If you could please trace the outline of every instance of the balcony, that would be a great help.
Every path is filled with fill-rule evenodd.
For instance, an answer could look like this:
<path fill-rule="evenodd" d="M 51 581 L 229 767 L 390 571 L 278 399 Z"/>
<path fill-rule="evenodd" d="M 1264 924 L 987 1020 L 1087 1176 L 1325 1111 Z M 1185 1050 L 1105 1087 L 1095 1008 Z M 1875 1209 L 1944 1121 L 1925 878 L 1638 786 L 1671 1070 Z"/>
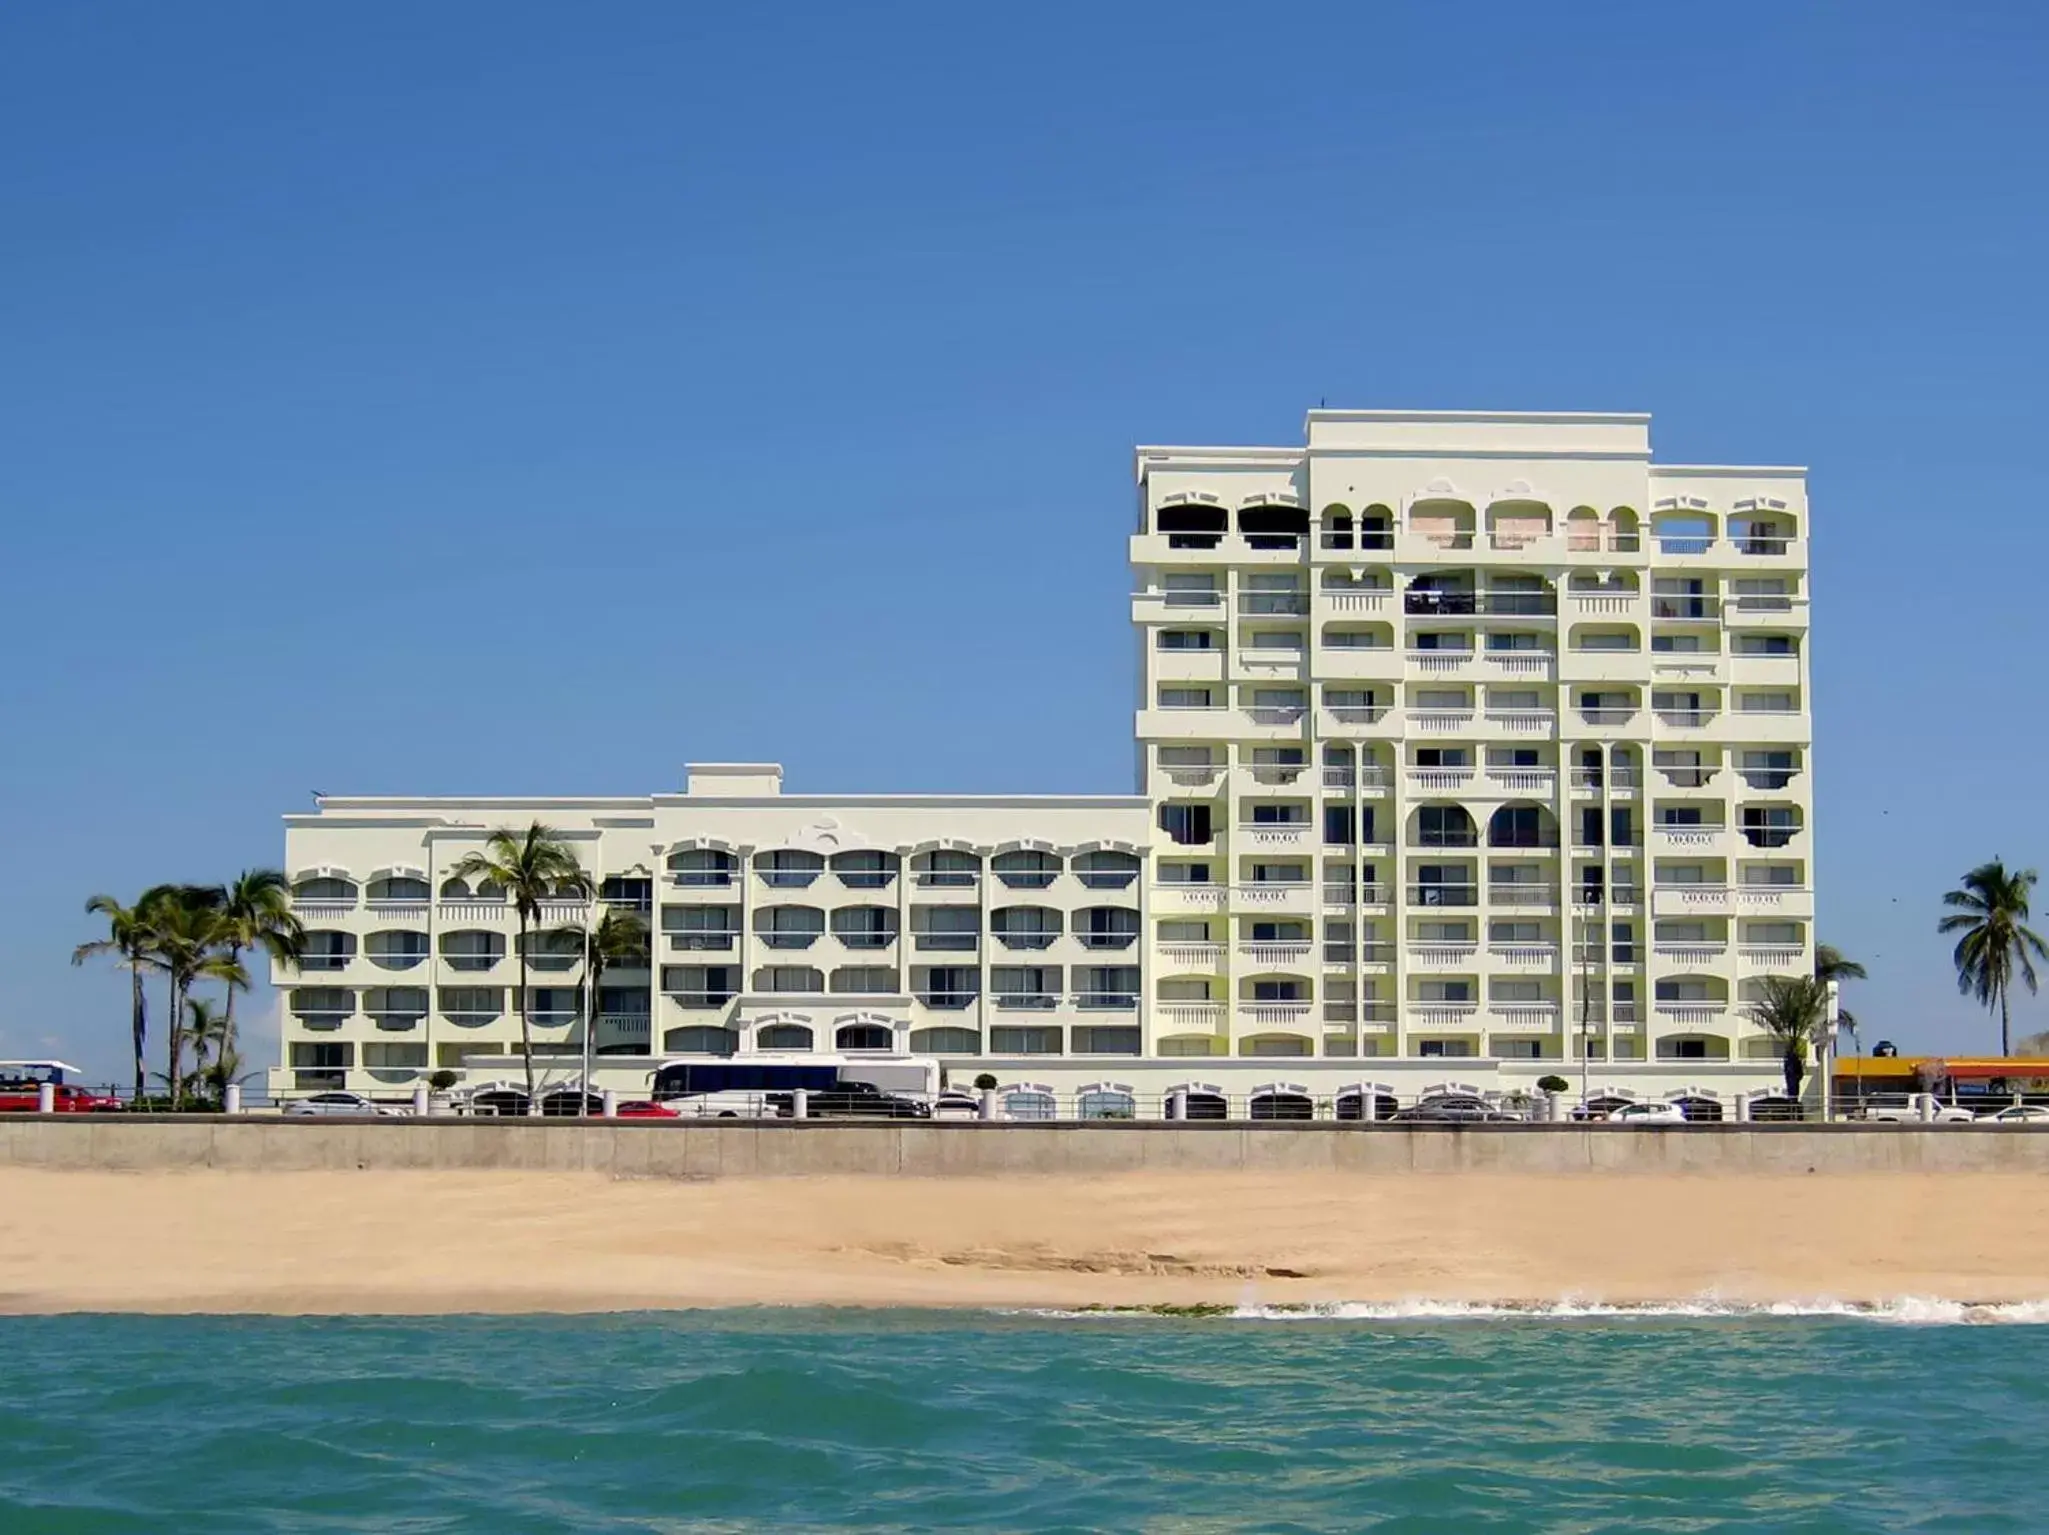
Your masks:
<path fill-rule="evenodd" d="M 1323 712 L 1330 726 L 1337 728 L 1380 725 L 1389 715 L 1389 707 L 1381 705 L 1331 705 L 1324 708 Z"/>
<path fill-rule="evenodd" d="M 1242 1002 L 1235 1008 L 1235 1019 L 1239 1028 L 1264 1030 L 1277 1028 L 1292 1030 L 1306 1029 L 1311 1020 L 1313 1005 L 1309 1000 Z"/>
<path fill-rule="evenodd" d="M 1658 708 L 1654 711 L 1659 722 L 1668 728 L 1677 729 L 1702 729 L 1711 726 L 1716 720 L 1718 712 L 1715 708 L 1679 709 Z"/>
<path fill-rule="evenodd" d="M 1559 887 L 1554 884 L 1491 884 L 1487 892 L 1490 905 L 1523 908 L 1555 908 L 1559 901 Z"/>
<path fill-rule="evenodd" d="M 1212 972 L 1222 967 L 1223 944 L 1212 942 L 1182 943 L 1177 942 L 1162 942 L 1155 947 L 1159 966 L 1180 970 Z"/>
<path fill-rule="evenodd" d="M 1357 790 L 1364 793 L 1377 794 L 1385 793 L 1388 787 L 1388 772 L 1377 764 L 1362 767 L 1328 766 L 1322 769 L 1322 783 L 1326 790 Z"/>
<path fill-rule="evenodd" d="M 1744 965 L 1769 970 L 1798 969 L 1806 965 L 1806 951 L 1801 945 L 1759 945 L 1745 944 L 1739 948 L 1739 957 Z"/>
<path fill-rule="evenodd" d="M 1689 824 L 1659 823 L 1653 829 L 1658 850 L 1711 849 L 1728 829 L 1723 824 Z"/>
<path fill-rule="evenodd" d="M 1536 1003 L 1497 1003 L 1491 1005 L 1489 1019 L 1490 1026 L 1506 1030 L 1534 1030 L 1551 1031 L 1557 1027 L 1560 1016 L 1559 1004 L 1552 1002 Z"/>
<path fill-rule="evenodd" d="M 620 1041 L 650 1040 L 651 1036 L 651 1014 L 637 1012 L 622 1014 L 600 1014 L 598 1021 L 598 1030 Z M 598 1048 L 602 1049 L 604 1041 L 598 1041 Z"/>
<path fill-rule="evenodd" d="M 1641 599 L 1641 594 L 1636 592 L 1603 592 L 1597 593 L 1573 592 L 1568 596 L 1573 615 L 1581 617 L 1617 617 L 1632 615 Z"/>
<path fill-rule="evenodd" d="M 1312 946 L 1311 941 L 1305 938 L 1298 940 L 1257 940 L 1239 942 L 1236 950 L 1238 957 L 1250 964 L 1271 967 L 1293 967 L 1307 962 Z"/>
<path fill-rule="evenodd" d="M 1057 1007 L 1060 999 L 1056 993 L 1017 991 L 996 991 L 991 993 L 992 1004 L 1000 1011 L 1050 1011 Z"/>
<path fill-rule="evenodd" d="M 1234 899 L 1237 904 L 1250 907 L 1308 911 L 1312 904 L 1315 887 L 1306 881 L 1295 882 L 1265 881 L 1233 885 Z"/>
<path fill-rule="evenodd" d="M 1473 968 L 1479 950 L 1476 942 L 1410 942 L 1406 948 L 1407 960 L 1413 967 L 1430 971 L 1463 970 Z"/>
<path fill-rule="evenodd" d="M 688 952 L 731 952 L 739 933 L 730 930 L 714 931 L 672 931 L 664 933 L 666 950 L 673 953 Z"/>
<path fill-rule="evenodd" d="M 1477 1011 L 1477 1003 L 1469 1002 L 1428 1001 L 1411 1004 L 1408 1010 L 1411 1022 L 1415 1027 L 1465 1029 L 1473 1025 Z"/>
<path fill-rule="evenodd" d="M 1408 712 L 1413 734 L 1422 735 L 1460 734 L 1469 729 L 1473 724 L 1474 716 L 1472 709 L 1413 709 Z"/>
<path fill-rule="evenodd" d="M 1248 822 L 1239 824 L 1237 831 L 1240 838 L 1254 847 L 1267 849 L 1284 848 L 1307 848 L 1311 842 L 1311 826 L 1306 822 Z"/>
<path fill-rule="evenodd" d="M 1256 763 L 1241 769 L 1241 773 L 1250 781 L 1251 785 L 1261 788 L 1285 787 L 1297 783 L 1309 770 L 1307 763 Z"/>
<path fill-rule="evenodd" d="M 1246 721 L 1253 726 L 1268 728 L 1283 728 L 1299 726 L 1307 711 L 1306 705 L 1257 705 L 1248 707 L 1241 711 Z"/>
<path fill-rule="evenodd" d="M 1392 603 L 1393 593 L 1389 588 L 1354 589 L 1323 587 L 1316 594 L 1322 609 L 1333 615 L 1376 614 L 1387 612 Z"/>
<path fill-rule="evenodd" d="M 1478 885 L 1467 883 L 1430 883 L 1409 886 L 1408 896 L 1411 904 L 1433 907 L 1470 907 L 1477 904 Z"/>
<path fill-rule="evenodd" d="M 914 932 L 913 937 L 913 948 L 922 951 L 933 951 L 975 953 L 979 947 L 979 934 L 972 932 Z"/>
<path fill-rule="evenodd" d="M 1547 651 L 1511 651 L 1489 650 L 1483 653 L 1484 663 L 1489 670 L 1498 675 L 1522 678 L 1546 678 L 1551 674 L 1556 658 L 1554 653 Z"/>
<path fill-rule="evenodd" d="M 1411 669 L 1437 675 L 1456 675 L 1470 670 L 1476 653 L 1469 649 L 1428 649 L 1407 651 L 1406 662 Z"/>
<path fill-rule="evenodd" d="M 1385 906 L 1390 898 L 1390 886 L 1378 883 L 1357 884 L 1333 881 L 1323 886 L 1323 901 L 1326 906 L 1344 908 Z"/>
<path fill-rule="evenodd" d="M 1629 725 L 1636 717 L 1639 711 L 1636 706 L 1582 706 L 1577 711 L 1583 724 L 1593 727 L 1617 727 Z"/>
<path fill-rule="evenodd" d="M 1219 884 L 1188 881 L 1167 882 L 1162 880 L 1153 890 L 1153 905 L 1156 913 L 1216 910 L 1224 904 L 1225 887 Z"/>
<path fill-rule="evenodd" d="M 1170 783 L 1181 789 L 1192 789 L 1214 787 L 1226 771 L 1223 763 L 1191 764 L 1165 764 L 1156 764 L 1156 771 Z"/>
<path fill-rule="evenodd" d="M 1728 1013 L 1729 1006 L 1726 1001 L 1707 999 L 1673 1001 L 1659 1000 L 1654 1005 L 1654 1010 L 1666 1025 L 1694 1027 L 1719 1025 Z"/>
<path fill-rule="evenodd" d="M 1507 943 L 1497 944 L 1489 942 L 1488 951 L 1490 961 L 1507 968 L 1552 968 L 1559 958 L 1559 947 L 1554 943 Z"/>
<path fill-rule="evenodd" d="M 1092 1012 L 1114 1011 L 1119 1012 L 1136 1010 L 1138 1003 L 1137 992 L 1122 990 L 1076 991 L 1069 1000 L 1077 1010 Z"/>
<path fill-rule="evenodd" d="M 1487 781 L 1496 789 L 1507 794 L 1526 795 L 1548 798 L 1555 792 L 1556 770 L 1550 767 L 1512 767 L 1489 765 L 1485 770 Z"/>
<path fill-rule="evenodd" d="M 1727 942 L 1653 942 L 1653 952 L 1661 962 L 1685 966 L 1713 965 L 1722 960 L 1727 952 Z"/>
<path fill-rule="evenodd" d="M 1731 887 L 1725 884 L 1676 883 L 1654 885 L 1654 913 L 1677 912 L 1726 912 L 1731 906 Z"/>
<path fill-rule="evenodd" d="M 1455 766 L 1411 767 L 1407 774 L 1409 786 L 1412 791 L 1437 794 L 1461 791 L 1473 782 L 1476 770 L 1472 765 Z"/>
<path fill-rule="evenodd" d="M 290 902 L 291 911 L 303 919 L 319 920 L 343 916 L 355 911 L 358 899 L 353 895 L 342 897 L 293 896 Z"/>
<path fill-rule="evenodd" d="M 1096 951 L 1119 950 L 1130 948 L 1137 942 L 1138 934 L 1135 929 L 1129 931 L 1106 930 L 1098 931 L 1077 931 L 1074 935 L 1077 942 L 1085 949 Z"/>
<path fill-rule="evenodd" d="M 1556 715 L 1550 710 L 1490 710 L 1485 713 L 1486 723 L 1497 731 L 1508 734 L 1549 734 L 1556 727 Z"/>
<path fill-rule="evenodd" d="M 1571 770 L 1570 787 L 1575 794 L 1599 794 L 1605 791 L 1613 794 L 1634 796 L 1640 788 L 1640 776 L 1634 769 L 1620 767 L 1600 768 L 1577 767 Z"/>
<path fill-rule="evenodd" d="M 1163 1030 L 1177 1032 L 1215 1033 L 1221 1028 L 1225 1015 L 1224 1004 L 1213 1001 L 1179 1001 L 1160 1003 L 1155 1010 Z"/>
<path fill-rule="evenodd" d="M 333 1010 L 295 1010 L 293 1016 L 301 1027 L 311 1030 L 339 1030 L 353 1015 L 353 1011 Z"/>

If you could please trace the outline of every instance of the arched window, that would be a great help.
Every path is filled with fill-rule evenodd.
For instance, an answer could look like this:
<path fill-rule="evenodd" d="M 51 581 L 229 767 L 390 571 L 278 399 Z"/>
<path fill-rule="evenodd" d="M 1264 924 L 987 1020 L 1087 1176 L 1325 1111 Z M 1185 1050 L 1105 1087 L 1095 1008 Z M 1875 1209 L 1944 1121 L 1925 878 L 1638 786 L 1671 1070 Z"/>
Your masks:
<path fill-rule="evenodd" d="M 1254 1120 L 1308 1120 L 1314 1117 L 1313 1099 L 1305 1091 L 1290 1087 L 1273 1087 L 1256 1090 L 1249 1100 L 1249 1116 Z"/>
<path fill-rule="evenodd" d="M 392 876 L 372 881 L 367 888 L 367 898 L 371 905 L 400 905 L 424 903 L 431 897 L 431 890 L 426 880 L 409 876 Z"/>
<path fill-rule="evenodd" d="M 1075 871 L 1085 887 L 1097 889 L 1123 888 L 1130 885 L 1137 877 L 1141 867 L 1141 859 L 1132 853 L 1113 850 L 1096 850 L 1080 854 L 1075 860 Z"/>
<path fill-rule="evenodd" d="M 1280 505 L 1258 505 L 1244 508 L 1238 514 L 1239 531 L 1248 546 L 1254 549 L 1298 549 L 1308 532 L 1309 515 L 1303 508 Z"/>
<path fill-rule="evenodd" d="M 666 1030 L 663 1036 L 664 1052 L 684 1054 L 709 1054 L 730 1055 L 737 1050 L 737 1034 L 733 1030 L 717 1027 L 687 1026 Z"/>
<path fill-rule="evenodd" d="M 1059 855 L 1041 850 L 1021 849 L 998 853 L 992 860 L 992 871 L 1002 884 L 1010 888 L 1035 889 L 1049 887 L 1062 871 L 1062 860 Z"/>
<path fill-rule="evenodd" d="M 840 1026 L 835 1032 L 835 1047 L 843 1051 L 888 1051 L 894 1047 L 893 1031 L 886 1027 L 874 1024 L 849 1024 Z"/>
<path fill-rule="evenodd" d="M 1322 522 L 1321 548 L 1347 551 L 1353 547 L 1353 520 L 1349 510 L 1335 506 L 1325 509 Z"/>
<path fill-rule="evenodd" d="M 1228 526 L 1227 513 L 1220 507 L 1184 504 L 1160 507 L 1154 514 L 1154 532 L 1166 535 L 1169 549 L 1217 548 Z"/>
<path fill-rule="evenodd" d="M 1136 1118 L 1136 1097 L 1129 1088 L 1116 1084 L 1103 1084 L 1083 1088 L 1077 1097 L 1076 1106 L 1077 1117 L 1086 1120 L 1130 1120 Z"/>
<path fill-rule="evenodd" d="M 680 887 L 722 887 L 731 885 L 737 868 L 737 857 L 723 849 L 681 849 L 667 857 L 666 866 L 673 883 Z"/>
<path fill-rule="evenodd" d="M 1015 1086 L 1004 1091 L 1002 1101 L 1007 1116 L 1012 1120 L 1049 1121 L 1057 1117 L 1056 1099 L 1051 1089 L 1043 1086 Z"/>
<path fill-rule="evenodd" d="M 756 1048 L 762 1050 L 808 1051 L 813 1048 L 814 1033 L 809 1027 L 792 1024 L 776 1024 L 757 1029 Z"/>

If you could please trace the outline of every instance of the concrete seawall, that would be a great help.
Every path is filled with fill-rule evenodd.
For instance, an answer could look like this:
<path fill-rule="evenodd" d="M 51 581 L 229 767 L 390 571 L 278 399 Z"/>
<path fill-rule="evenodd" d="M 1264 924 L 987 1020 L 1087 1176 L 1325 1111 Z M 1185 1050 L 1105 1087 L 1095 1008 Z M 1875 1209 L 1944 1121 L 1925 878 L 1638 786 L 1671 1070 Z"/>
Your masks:
<path fill-rule="evenodd" d="M 612 1177 L 700 1179 L 848 1175 L 928 1177 L 1088 1175 L 1130 1171 L 1409 1173 L 1715 1173 L 2049 1172 L 2049 1129 L 1863 1125 L 1634 1127 L 1546 1125 L 1455 1128 L 1326 1124 L 617 1123 L 445 1120 L 358 1122 L 240 1118 L 56 1116 L 0 1120 L 0 1166 L 100 1170 L 529 1170 L 590 1172 Z"/>

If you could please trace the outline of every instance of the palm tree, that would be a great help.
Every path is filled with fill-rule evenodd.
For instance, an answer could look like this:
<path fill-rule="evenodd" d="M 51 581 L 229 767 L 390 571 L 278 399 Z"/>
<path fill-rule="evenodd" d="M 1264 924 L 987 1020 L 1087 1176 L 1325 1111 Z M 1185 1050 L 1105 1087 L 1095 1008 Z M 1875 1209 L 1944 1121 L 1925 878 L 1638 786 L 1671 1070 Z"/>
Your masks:
<path fill-rule="evenodd" d="M 210 1055 L 217 1060 L 232 1051 L 233 1027 L 231 1017 L 219 1010 L 219 1005 L 210 999 L 193 997 L 186 1000 L 187 1018 L 185 1036 L 192 1050 L 192 1069 L 185 1077 L 184 1086 L 195 1094 L 207 1080 Z M 233 993 L 230 988 L 229 999 L 231 1006 Z"/>
<path fill-rule="evenodd" d="M 150 932 L 151 949 L 158 967 L 166 973 L 169 983 L 167 1066 L 165 1077 L 175 1111 L 183 1100 L 182 1060 L 185 1044 L 183 1023 L 186 999 L 193 981 L 203 978 L 221 980 L 231 987 L 248 985 L 248 978 L 240 962 L 222 951 L 225 940 L 217 887 L 162 885 L 145 892 L 137 904 Z"/>
<path fill-rule="evenodd" d="M 1940 921 L 1938 932 L 1961 934 L 1953 953 L 1960 992 L 1989 1007 L 1996 1003 L 2000 1014 L 2002 1056 L 2011 1055 L 2009 1004 L 2010 985 L 2017 972 L 2031 994 L 2039 990 L 2033 959 L 2049 960 L 2043 939 L 2026 926 L 2030 916 L 2029 893 L 2039 878 L 2034 870 L 2008 871 L 2001 859 L 1995 859 L 1963 875 L 1960 888 L 1944 894 L 1944 905 L 1958 909 Z"/>
<path fill-rule="evenodd" d="M 156 968 L 152 936 L 140 902 L 133 907 L 123 907 L 115 897 L 97 893 L 84 904 L 87 913 L 106 917 L 108 924 L 108 937 L 77 945 L 71 957 L 75 967 L 99 955 L 115 956 L 119 965 L 131 973 L 131 1031 L 133 1052 L 134 1094 L 138 1100 L 146 1094 L 147 1075 L 145 1056 L 147 1013 L 144 971 Z"/>
<path fill-rule="evenodd" d="M 1815 976 L 1769 976 L 1759 982 L 1759 995 L 1750 1008 L 1752 1019 L 1780 1045 L 1783 1076 L 1788 1097 L 1797 1103 L 1806 1071 L 1809 1048 L 1821 1046 L 1828 1028 L 1826 984 Z"/>
<path fill-rule="evenodd" d="M 587 1115 L 591 1053 L 591 1035 L 599 1016 L 600 988 L 603 973 L 610 964 L 648 963 L 650 934 L 647 924 L 635 913 L 607 908 L 602 918 L 582 935 L 585 961 L 587 1001 L 583 1016 L 583 1089 L 579 1099 L 579 1118 Z"/>
<path fill-rule="evenodd" d="M 568 893 L 588 900 L 593 884 L 573 852 L 556 831 L 535 820 L 524 832 L 509 828 L 493 830 L 483 851 L 466 854 L 454 871 L 454 877 L 466 880 L 481 877 L 502 887 L 514 902 L 519 924 L 520 986 L 518 1004 L 522 1033 L 522 1051 L 529 1108 L 537 1104 L 533 1067 L 529 978 L 529 940 L 543 900 Z"/>
<path fill-rule="evenodd" d="M 216 889 L 221 925 L 220 943 L 228 957 L 239 964 L 243 952 L 261 950 L 278 963 L 295 964 L 303 954 L 305 937 L 303 925 L 291 911 L 289 882 L 284 872 L 273 869 L 244 870 L 232 884 Z M 229 985 L 222 1031 L 224 1046 L 232 1046 L 235 1039 L 234 1009 L 237 986 Z"/>
<path fill-rule="evenodd" d="M 1857 1029 L 1857 1021 L 1853 1013 L 1840 1003 L 1840 983 L 1849 980 L 1861 980 L 1869 978 L 1865 967 L 1830 944 L 1817 944 L 1815 952 L 1814 976 L 1825 984 L 1831 981 L 1838 982 L 1839 992 L 1837 1014 L 1839 1024 L 1855 1033 Z"/>

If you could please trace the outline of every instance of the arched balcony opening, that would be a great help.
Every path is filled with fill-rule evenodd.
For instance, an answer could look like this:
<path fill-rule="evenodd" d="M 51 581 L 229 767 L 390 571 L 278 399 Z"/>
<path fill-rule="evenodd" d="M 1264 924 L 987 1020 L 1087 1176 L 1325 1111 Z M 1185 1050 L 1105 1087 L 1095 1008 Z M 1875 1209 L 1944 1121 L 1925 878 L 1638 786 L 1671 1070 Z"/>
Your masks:
<path fill-rule="evenodd" d="M 852 889 L 876 889 L 888 887 L 898 875 L 900 863 L 898 855 L 892 852 L 863 849 L 831 854 L 829 868 L 842 887 Z"/>
<path fill-rule="evenodd" d="M 1654 513 L 1652 527 L 1661 555 L 1676 556 L 1705 554 L 1713 547 L 1717 534 L 1717 520 L 1710 512 L 1689 508 Z"/>
<path fill-rule="evenodd" d="M 1248 506 L 1238 512 L 1239 533 L 1249 547 L 1256 550 L 1287 550 L 1300 548 L 1309 531 L 1309 516 L 1305 509 L 1281 504 L 1268 503 Z"/>
<path fill-rule="evenodd" d="M 1633 553 L 1641 550 L 1641 517 L 1635 509 L 1627 506 L 1619 506 L 1611 509 L 1608 519 L 1607 546 L 1612 552 Z"/>
<path fill-rule="evenodd" d="M 991 871 L 998 881 L 1008 889 L 1041 889 L 1049 887 L 1063 871 L 1063 860 L 1057 853 L 1036 849 L 1015 849 L 997 853 L 991 861 Z"/>
<path fill-rule="evenodd" d="M 1064 915 L 1057 909 L 1035 906 L 1013 906 L 994 909 L 990 915 L 992 933 L 1005 948 L 1015 950 L 1045 949 L 1051 946 L 1063 933 Z"/>
<path fill-rule="evenodd" d="M 356 935 L 338 930 L 309 929 L 304 933 L 303 944 L 297 967 L 301 973 L 344 970 L 357 951 L 358 941 Z"/>
<path fill-rule="evenodd" d="M 366 898 L 371 908 L 425 905 L 431 898 L 431 888 L 426 879 L 407 874 L 394 874 L 372 880 L 366 888 Z"/>
<path fill-rule="evenodd" d="M 845 948 L 867 950 L 887 948 L 896 941 L 898 916 L 895 908 L 875 905 L 839 907 L 832 912 L 830 920 L 832 932 L 839 943 Z"/>
<path fill-rule="evenodd" d="M 1012 1120 L 1027 1121 L 1050 1121 L 1057 1118 L 1057 1102 L 1055 1094 L 1049 1086 L 1034 1084 L 1018 1084 L 1003 1089 L 1000 1100 L 1006 1117 Z"/>
<path fill-rule="evenodd" d="M 819 853 L 798 849 L 774 849 L 757 853 L 753 861 L 756 874 L 770 888 L 806 888 L 822 876 L 826 867 L 826 857 Z"/>
<path fill-rule="evenodd" d="M 1770 556 L 1788 554 L 1797 535 L 1796 519 L 1785 509 L 1763 510 L 1753 508 L 1739 511 L 1728 519 L 1729 536 L 1736 553 L 1748 556 Z"/>
<path fill-rule="evenodd" d="M 1490 504 L 1486 516 L 1490 547 L 1500 550 L 1518 550 L 1527 548 L 1552 533 L 1552 511 L 1546 503 L 1526 499 L 1504 499 Z"/>
<path fill-rule="evenodd" d="M 1099 906 L 1084 908 L 1075 913 L 1074 926 L 1075 936 L 1084 948 L 1099 950 L 1119 950 L 1131 948 L 1137 941 L 1140 925 L 1140 913 L 1134 908 Z"/>
<path fill-rule="evenodd" d="M 894 1049 L 894 1032 L 889 1027 L 872 1023 L 854 1023 L 839 1026 L 835 1031 L 835 1048 L 847 1052 L 886 1052 Z"/>
<path fill-rule="evenodd" d="M 1477 829 L 1470 815 L 1463 806 L 1455 804 L 1425 804 L 1417 807 L 1410 817 L 1409 846 L 1424 848 L 1472 848 L 1478 845 Z"/>
<path fill-rule="evenodd" d="M 1478 603 L 1471 571 L 1434 571 L 1420 573 L 1413 577 L 1404 594 L 1404 610 L 1408 615 L 1431 617 L 1473 615 Z"/>
<path fill-rule="evenodd" d="M 1154 532 L 1166 536 L 1169 549 L 1213 549 L 1218 547 L 1228 529 L 1228 515 L 1222 507 L 1183 503 L 1158 507 L 1154 516 Z"/>
<path fill-rule="evenodd" d="M 1099 849 L 1081 853 L 1074 860 L 1074 870 L 1083 887 L 1091 889 L 1120 889 L 1128 887 L 1137 880 L 1143 861 L 1135 854 L 1119 850 Z"/>
<path fill-rule="evenodd" d="M 1248 1115 L 1254 1121 L 1293 1121 L 1310 1120 L 1315 1117 L 1314 1100 L 1306 1088 L 1295 1084 L 1274 1084 L 1255 1088 L 1248 1099 Z"/>
<path fill-rule="evenodd" d="M 1411 504 L 1407 520 L 1410 533 L 1442 549 L 1472 549 L 1478 513 L 1471 502 L 1454 497 L 1431 496 L 1419 499 Z"/>
<path fill-rule="evenodd" d="M 826 915 L 822 909 L 803 905 L 773 905 L 758 908 L 754 915 L 755 934 L 766 947 L 777 949 L 806 949 L 817 943 L 825 931 Z"/>
<path fill-rule="evenodd" d="M 403 970 L 415 968 L 425 962 L 429 956 L 429 939 L 425 931 L 403 930 L 385 930 L 369 934 L 364 942 L 364 951 L 371 962 L 380 968 L 390 970 Z"/>
<path fill-rule="evenodd" d="M 936 849 L 915 854 L 912 860 L 913 881 L 921 888 L 972 888 L 979 883 L 982 865 L 982 858 L 974 852 L 960 849 Z"/>
<path fill-rule="evenodd" d="M 1555 816 L 1548 807 L 1533 803 L 1511 802 L 1500 806 L 1490 817 L 1488 829 L 1488 846 L 1497 849 L 1519 849 L 1556 848 L 1559 844 L 1559 826 Z"/>
<path fill-rule="evenodd" d="M 732 885 L 738 872 L 738 857 L 733 853 L 719 848 L 687 848 L 670 853 L 665 860 L 665 867 L 672 885 L 683 888 L 726 887 Z"/>
<path fill-rule="evenodd" d="M 1326 550 L 1351 550 L 1354 546 L 1354 523 L 1351 511 L 1340 503 L 1325 508 L 1320 521 L 1319 547 Z"/>
<path fill-rule="evenodd" d="M 1358 546 L 1360 550 L 1391 550 L 1393 546 L 1394 512 L 1385 504 L 1374 503 L 1363 509 L 1358 518 Z"/>
<path fill-rule="evenodd" d="M 1221 1088 L 1213 1084 L 1187 1083 L 1170 1088 L 1168 1094 L 1169 1099 L 1177 1092 L 1185 1095 L 1184 1117 L 1188 1120 L 1222 1121 L 1229 1117 L 1228 1102 Z"/>
<path fill-rule="evenodd" d="M 1137 1102 L 1135 1094 L 1129 1086 L 1121 1083 L 1098 1083 L 1083 1086 L 1076 1095 L 1076 1117 L 1085 1120 L 1131 1120 L 1137 1118 Z"/>
<path fill-rule="evenodd" d="M 315 906 L 353 907 L 358 897 L 358 887 L 355 882 L 343 875 L 328 873 L 302 877 L 293 883 L 292 897 L 295 908 Z"/>

